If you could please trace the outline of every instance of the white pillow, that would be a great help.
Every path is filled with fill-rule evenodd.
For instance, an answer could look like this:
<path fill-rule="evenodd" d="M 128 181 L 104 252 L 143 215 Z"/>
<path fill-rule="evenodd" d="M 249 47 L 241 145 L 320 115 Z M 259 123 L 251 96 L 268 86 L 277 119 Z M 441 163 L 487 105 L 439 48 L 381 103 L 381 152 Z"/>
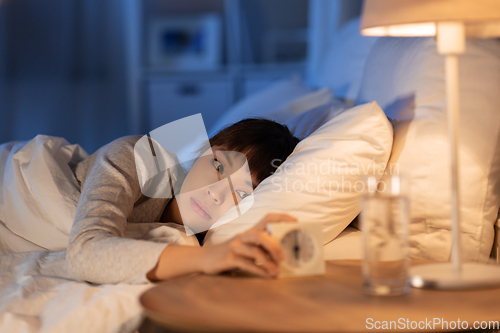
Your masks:
<path fill-rule="evenodd" d="M 312 92 L 305 85 L 300 78 L 295 76 L 290 78 L 282 80 L 265 89 L 246 97 L 231 108 L 212 126 L 208 132 L 209 138 L 223 128 L 245 118 L 256 117 L 261 117 L 281 122 L 285 122 L 294 116 L 315 107 L 326 103 L 334 97 L 331 90 L 327 88 Z"/>
<path fill-rule="evenodd" d="M 320 60 L 316 76 L 316 83 L 320 86 L 326 86 L 331 88 L 336 97 L 354 101 L 358 95 L 362 80 L 366 61 L 370 51 L 377 38 L 363 36 L 359 33 L 360 19 L 358 17 L 347 22 L 332 39 Z"/>
<path fill-rule="evenodd" d="M 302 140 L 310 135 L 320 127 L 331 119 L 337 110 L 344 110 L 348 108 L 344 103 L 335 99 L 330 102 L 310 110 L 294 117 L 286 123 L 292 134 L 296 137 Z"/>
<path fill-rule="evenodd" d="M 328 104 L 308 112 L 326 120 L 322 126 L 298 144 L 294 151 L 273 175 L 264 180 L 256 189 L 253 196 L 245 199 L 239 204 L 250 203 L 253 198 L 253 205 L 246 213 L 230 222 L 230 217 L 234 217 L 234 209 L 230 210 L 216 223 L 217 227 L 208 231 L 205 241 L 206 245 L 222 242 L 253 226 L 269 212 L 285 212 L 304 222 L 322 222 L 324 226 L 324 243 L 328 243 L 344 230 L 360 211 L 359 200 L 362 191 L 360 179 L 364 170 L 370 174 L 380 177 L 384 170 L 391 151 L 393 134 L 391 125 L 377 103 L 373 102 L 350 109 Z"/>
<path fill-rule="evenodd" d="M 285 123 L 292 118 L 303 113 L 308 110 L 312 109 L 316 107 L 324 105 L 332 101 L 334 97 L 332 92 L 330 88 L 326 87 L 309 93 L 305 95 L 295 99 L 291 102 L 284 105 L 270 112 L 265 117 L 281 123 Z"/>
<path fill-rule="evenodd" d="M 390 163 L 398 163 L 400 172 L 410 176 L 411 190 L 411 220 L 410 233 L 411 257 L 417 258 L 449 260 L 451 247 L 450 218 L 450 182 L 449 149 L 447 133 L 445 85 L 444 76 L 444 57 L 437 53 L 435 40 L 431 38 L 380 38 L 374 46 L 366 66 L 364 79 L 358 100 L 359 104 L 376 99 L 389 117 L 396 119 L 394 145 Z M 460 196 L 463 257 L 467 260 L 484 261 L 489 257 L 493 241 L 493 228 L 500 203 L 500 150 L 499 140 L 500 128 L 500 40 L 477 40 L 469 39 L 466 44 L 466 53 L 459 58 L 460 101 L 461 112 L 460 140 Z"/>

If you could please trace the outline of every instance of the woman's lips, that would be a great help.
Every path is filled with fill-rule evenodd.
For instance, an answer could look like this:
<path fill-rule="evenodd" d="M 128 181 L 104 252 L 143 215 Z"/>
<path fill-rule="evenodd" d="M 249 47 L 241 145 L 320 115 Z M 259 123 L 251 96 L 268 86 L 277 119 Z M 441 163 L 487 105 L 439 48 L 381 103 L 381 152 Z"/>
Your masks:
<path fill-rule="evenodd" d="M 191 206 L 196 213 L 201 217 L 205 219 L 211 219 L 210 215 L 202 208 L 201 203 L 197 202 L 195 199 L 191 198 L 190 200 Z"/>

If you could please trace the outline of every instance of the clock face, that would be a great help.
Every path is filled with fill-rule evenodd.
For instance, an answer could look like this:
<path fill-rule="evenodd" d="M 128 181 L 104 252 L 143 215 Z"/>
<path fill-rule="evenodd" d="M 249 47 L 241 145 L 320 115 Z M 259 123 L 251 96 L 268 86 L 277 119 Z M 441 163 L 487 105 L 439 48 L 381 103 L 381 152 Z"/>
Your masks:
<path fill-rule="evenodd" d="M 315 252 L 316 248 L 315 247 L 313 238 L 306 232 L 302 230 L 298 229 L 293 229 L 285 234 L 281 240 L 281 244 L 285 257 L 284 261 L 288 266 L 293 267 L 299 267 L 304 266 L 310 263 L 314 260 Z"/>

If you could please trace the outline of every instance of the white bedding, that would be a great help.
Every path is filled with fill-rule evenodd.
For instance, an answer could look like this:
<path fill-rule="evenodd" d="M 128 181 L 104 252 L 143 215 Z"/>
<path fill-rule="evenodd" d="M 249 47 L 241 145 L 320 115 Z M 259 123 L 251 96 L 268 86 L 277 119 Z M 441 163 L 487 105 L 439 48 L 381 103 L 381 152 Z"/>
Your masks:
<path fill-rule="evenodd" d="M 73 280 L 67 269 L 65 258 L 67 252 L 44 250 L 0 255 L 0 332 L 18 333 L 45 332 L 56 333 L 77 332 L 135 332 L 142 320 L 142 310 L 138 301 L 140 294 L 155 284 L 150 283 L 146 284 L 135 284 L 98 285 Z M 192 237 L 187 236 L 182 228 L 172 223 L 128 223 L 125 236 L 192 246 Z"/>
<path fill-rule="evenodd" d="M 119 284 L 115 285 L 93 285 L 89 283 L 73 281 L 66 271 L 65 252 L 41 251 L 34 251 L 0 256 L 0 322 L 0 332 L 18 333 L 47 332 L 134 332 L 141 322 L 142 318 L 142 312 L 138 299 L 139 295 L 153 285 L 148 284 L 142 285 Z"/>
<path fill-rule="evenodd" d="M 70 167 L 87 157 L 87 153 L 77 145 L 71 145 L 63 138 L 39 135 L 30 141 L 0 144 L 0 254 L 42 250 L 63 251 L 67 246 L 74 216 L 80 194 L 79 185 Z"/>
<path fill-rule="evenodd" d="M 18 333 L 45 332 L 55 333 L 78 332 L 135 332 L 142 320 L 142 310 L 138 301 L 140 294 L 155 284 L 150 283 L 146 284 L 135 284 L 98 285 L 73 280 L 67 269 L 65 258 L 67 252 L 46 250 L 0 255 L 0 332 Z M 172 223 L 129 223 L 124 236 L 193 246 L 192 237 L 186 235 L 182 228 Z"/>

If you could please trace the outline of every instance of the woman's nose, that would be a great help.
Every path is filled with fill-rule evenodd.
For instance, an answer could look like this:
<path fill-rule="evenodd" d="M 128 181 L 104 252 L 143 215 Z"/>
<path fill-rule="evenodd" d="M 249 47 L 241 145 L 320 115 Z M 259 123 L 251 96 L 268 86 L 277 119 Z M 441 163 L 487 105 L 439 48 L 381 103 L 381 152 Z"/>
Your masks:
<path fill-rule="evenodd" d="M 209 197 L 212 201 L 213 200 L 216 205 L 220 205 L 224 202 L 224 198 L 223 191 L 221 191 L 221 190 L 211 186 L 206 189 L 206 193 Z"/>

